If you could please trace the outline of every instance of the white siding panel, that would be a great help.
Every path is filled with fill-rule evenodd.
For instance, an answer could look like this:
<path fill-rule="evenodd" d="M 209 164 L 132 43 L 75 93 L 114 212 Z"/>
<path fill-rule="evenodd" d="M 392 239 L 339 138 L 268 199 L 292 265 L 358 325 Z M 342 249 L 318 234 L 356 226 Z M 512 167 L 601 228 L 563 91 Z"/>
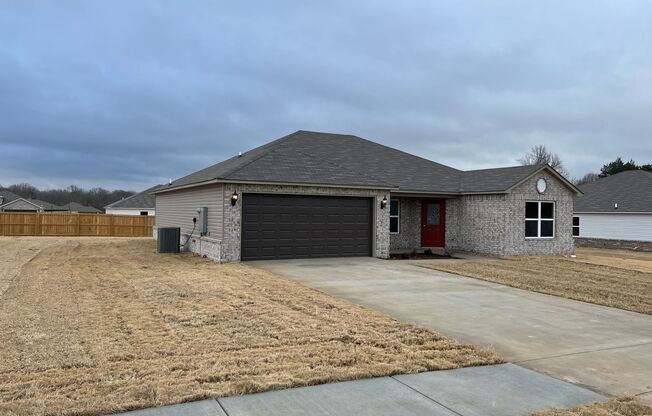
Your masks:
<path fill-rule="evenodd" d="M 573 214 L 580 217 L 580 237 L 625 240 L 652 241 L 652 215 L 638 214 Z"/>
<path fill-rule="evenodd" d="M 209 208 L 207 213 L 208 219 L 207 227 L 208 229 L 208 236 L 218 239 L 222 239 L 223 221 L 223 185 L 219 184 L 190 188 L 182 190 L 155 195 L 156 203 L 156 227 L 181 227 L 181 233 L 190 234 L 193 228 L 192 218 L 197 216 L 197 208 L 204 207 Z M 194 234 L 199 235 L 196 229 Z"/>
<path fill-rule="evenodd" d="M 155 210 L 151 209 L 127 209 L 107 208 L 105 214 L 118 215 L 140 216 L 141 211 L 146 211 L 148 212 L 148 216 L 154 216 L 155 214 Z"/>

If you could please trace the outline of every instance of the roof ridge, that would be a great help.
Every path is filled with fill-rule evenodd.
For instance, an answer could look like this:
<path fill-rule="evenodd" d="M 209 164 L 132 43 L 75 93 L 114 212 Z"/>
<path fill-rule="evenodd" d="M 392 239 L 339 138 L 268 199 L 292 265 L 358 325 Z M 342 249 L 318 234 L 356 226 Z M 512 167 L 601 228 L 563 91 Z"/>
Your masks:
<path fill-rule="evenodd" d="M 462 171 L 463 173 L 472 172 L 477 172 L 489 170 L 511 169 L 520 168 L 529 168 L 536 167 L 541 168 L 539 167 L 547 166 L 547 164 L 536 164 L 532 165 L 515 165 L 502 167 L 477 169 L 467 170 Z"/>

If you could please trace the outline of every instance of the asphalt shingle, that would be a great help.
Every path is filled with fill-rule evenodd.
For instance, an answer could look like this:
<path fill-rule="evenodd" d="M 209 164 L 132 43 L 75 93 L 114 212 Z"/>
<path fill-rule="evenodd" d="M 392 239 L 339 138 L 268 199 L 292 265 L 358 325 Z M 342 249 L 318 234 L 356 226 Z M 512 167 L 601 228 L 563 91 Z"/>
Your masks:
<path fill-rule="evenodd" d="M 586 213 L 590 212 L 607 213 L 637 212 L 652 213 L 652 173 L 640 170 L 631 170 L 608 176 L 580 186 L 580 188 L 584 194 L 575 198 L 574 203 L 574 211 L 578 213 Z M 614 204 L 618 204 L 617 210 Z"/>
<path fill-rule="evenodd" d="M 291 183 L 354 186 L 397 190 L 401 192 L 424 192 L 446 194 L 503 192 L 537 171 L 545 168 L 545 165 L 488 169 L 466 172 L 355 136 L 338 134 L 305 131 L 301 130 L 245 153 L 183 177 L 160 189 L 171 188 L 213 180 Z"/>
<path fill-rule="evenodd" d="M 160 188 L 164 187 L 164 185 L 156 185 L 141 192 L 115 202 L 108 205 L 104 208 L 116 208 L 133 209 L 137 208 L 148 209 L 155 209 L 155 198 L 152 192 Z"/>

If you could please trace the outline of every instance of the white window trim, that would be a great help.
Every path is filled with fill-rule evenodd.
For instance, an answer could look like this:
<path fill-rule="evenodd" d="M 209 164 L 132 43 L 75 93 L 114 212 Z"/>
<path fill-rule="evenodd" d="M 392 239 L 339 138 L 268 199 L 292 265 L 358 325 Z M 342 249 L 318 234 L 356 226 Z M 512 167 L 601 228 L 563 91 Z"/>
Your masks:
<path fill-rule="evenodd" d="M 401 207 L 400 200 L 396 199 L 392 200 L 390 200 L 390 206 L 389 204 L 390 213 L 389 218 L 390 216 L 390 234 L 399 234 L 400 232 L 400 219 Z M 391 202 L 396 200 L 397 204 L 398 210 L 396 215 L 392 215 L 391 212 Z M 397 218 L 397 231 L 393 232 L 391 230 L 391 218 Z"/>
<path fill-rule="evenodd" d="M 572 237 L 577 238 L 579 238 L 580 237 L 581 229 L 580 230 L 581 224 L 581 217 L 578 215 L 573 215 L 572 220 L 571 233 Z M 578 224 L 576 227 L 574 224 L 574 219 L 577 218 L 578 218 Z M 577 228 L 578 232 L 578 233 L 576 236 L 574 233 L 575 228 Z"/>
<path fill-rule="evenodd" d="M 524 225 L 526 221 L 537 221 L 537 236 L 531 237 L 525 236 L 525 239 L 542 239 L 547 240 L 554 239 L 556 234 L 556 203 L 553 201 L 526 201 L 526 203 L 537 203 L 538 207 L 538 218 L 525 218 Z M 541 218 L 541 203 L 553 203 L 553 218 Z M 541 236 L 541 225 L 542 221 L 552 221 L 553 225 L 552 232 L 552 236 Z"/>

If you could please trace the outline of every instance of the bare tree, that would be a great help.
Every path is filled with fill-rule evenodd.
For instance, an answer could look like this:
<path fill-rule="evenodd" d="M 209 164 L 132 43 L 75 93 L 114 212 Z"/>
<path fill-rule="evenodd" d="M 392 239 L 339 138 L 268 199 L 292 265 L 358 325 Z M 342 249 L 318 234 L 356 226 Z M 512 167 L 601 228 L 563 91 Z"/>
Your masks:
<path fill-rule="evenodd" d="M 564 176 L 568 176 L 568 172 L 563 165 L 563 163 L 558 155 L 549 151 L 545 145 L 534 145 L 531 149 L 524 157 L 518 160 L 521 165 L 536 165 L 547 164 Z"/>
<path fill-rule="evenodd" d="M 600 178 L 600 175 L 592 172 L 586 174 L 582 177 L 578 179 L 577 178 L 573 180 L 573 183 L 578 186 L 581 185 L 592 182 Z"/>
<path fill-rule="evenodd" d="M 24 198 L 34 198 L 49 202 L 58 205 L 63 205 L 74 202 L 95 207 L 101 209 L 108 204 L 129 196 L 134 194 L 133 192 L 121 190 L 117 190 L 109 191 L 99 187 L 93 188 L 87 191 L 77 186 L 72 185 L 64 189 L 53 189 L 41 190 L 27 183 L 12 185 L 7 188 L 0 187 L 0 190 L 6 189 Z"/>

